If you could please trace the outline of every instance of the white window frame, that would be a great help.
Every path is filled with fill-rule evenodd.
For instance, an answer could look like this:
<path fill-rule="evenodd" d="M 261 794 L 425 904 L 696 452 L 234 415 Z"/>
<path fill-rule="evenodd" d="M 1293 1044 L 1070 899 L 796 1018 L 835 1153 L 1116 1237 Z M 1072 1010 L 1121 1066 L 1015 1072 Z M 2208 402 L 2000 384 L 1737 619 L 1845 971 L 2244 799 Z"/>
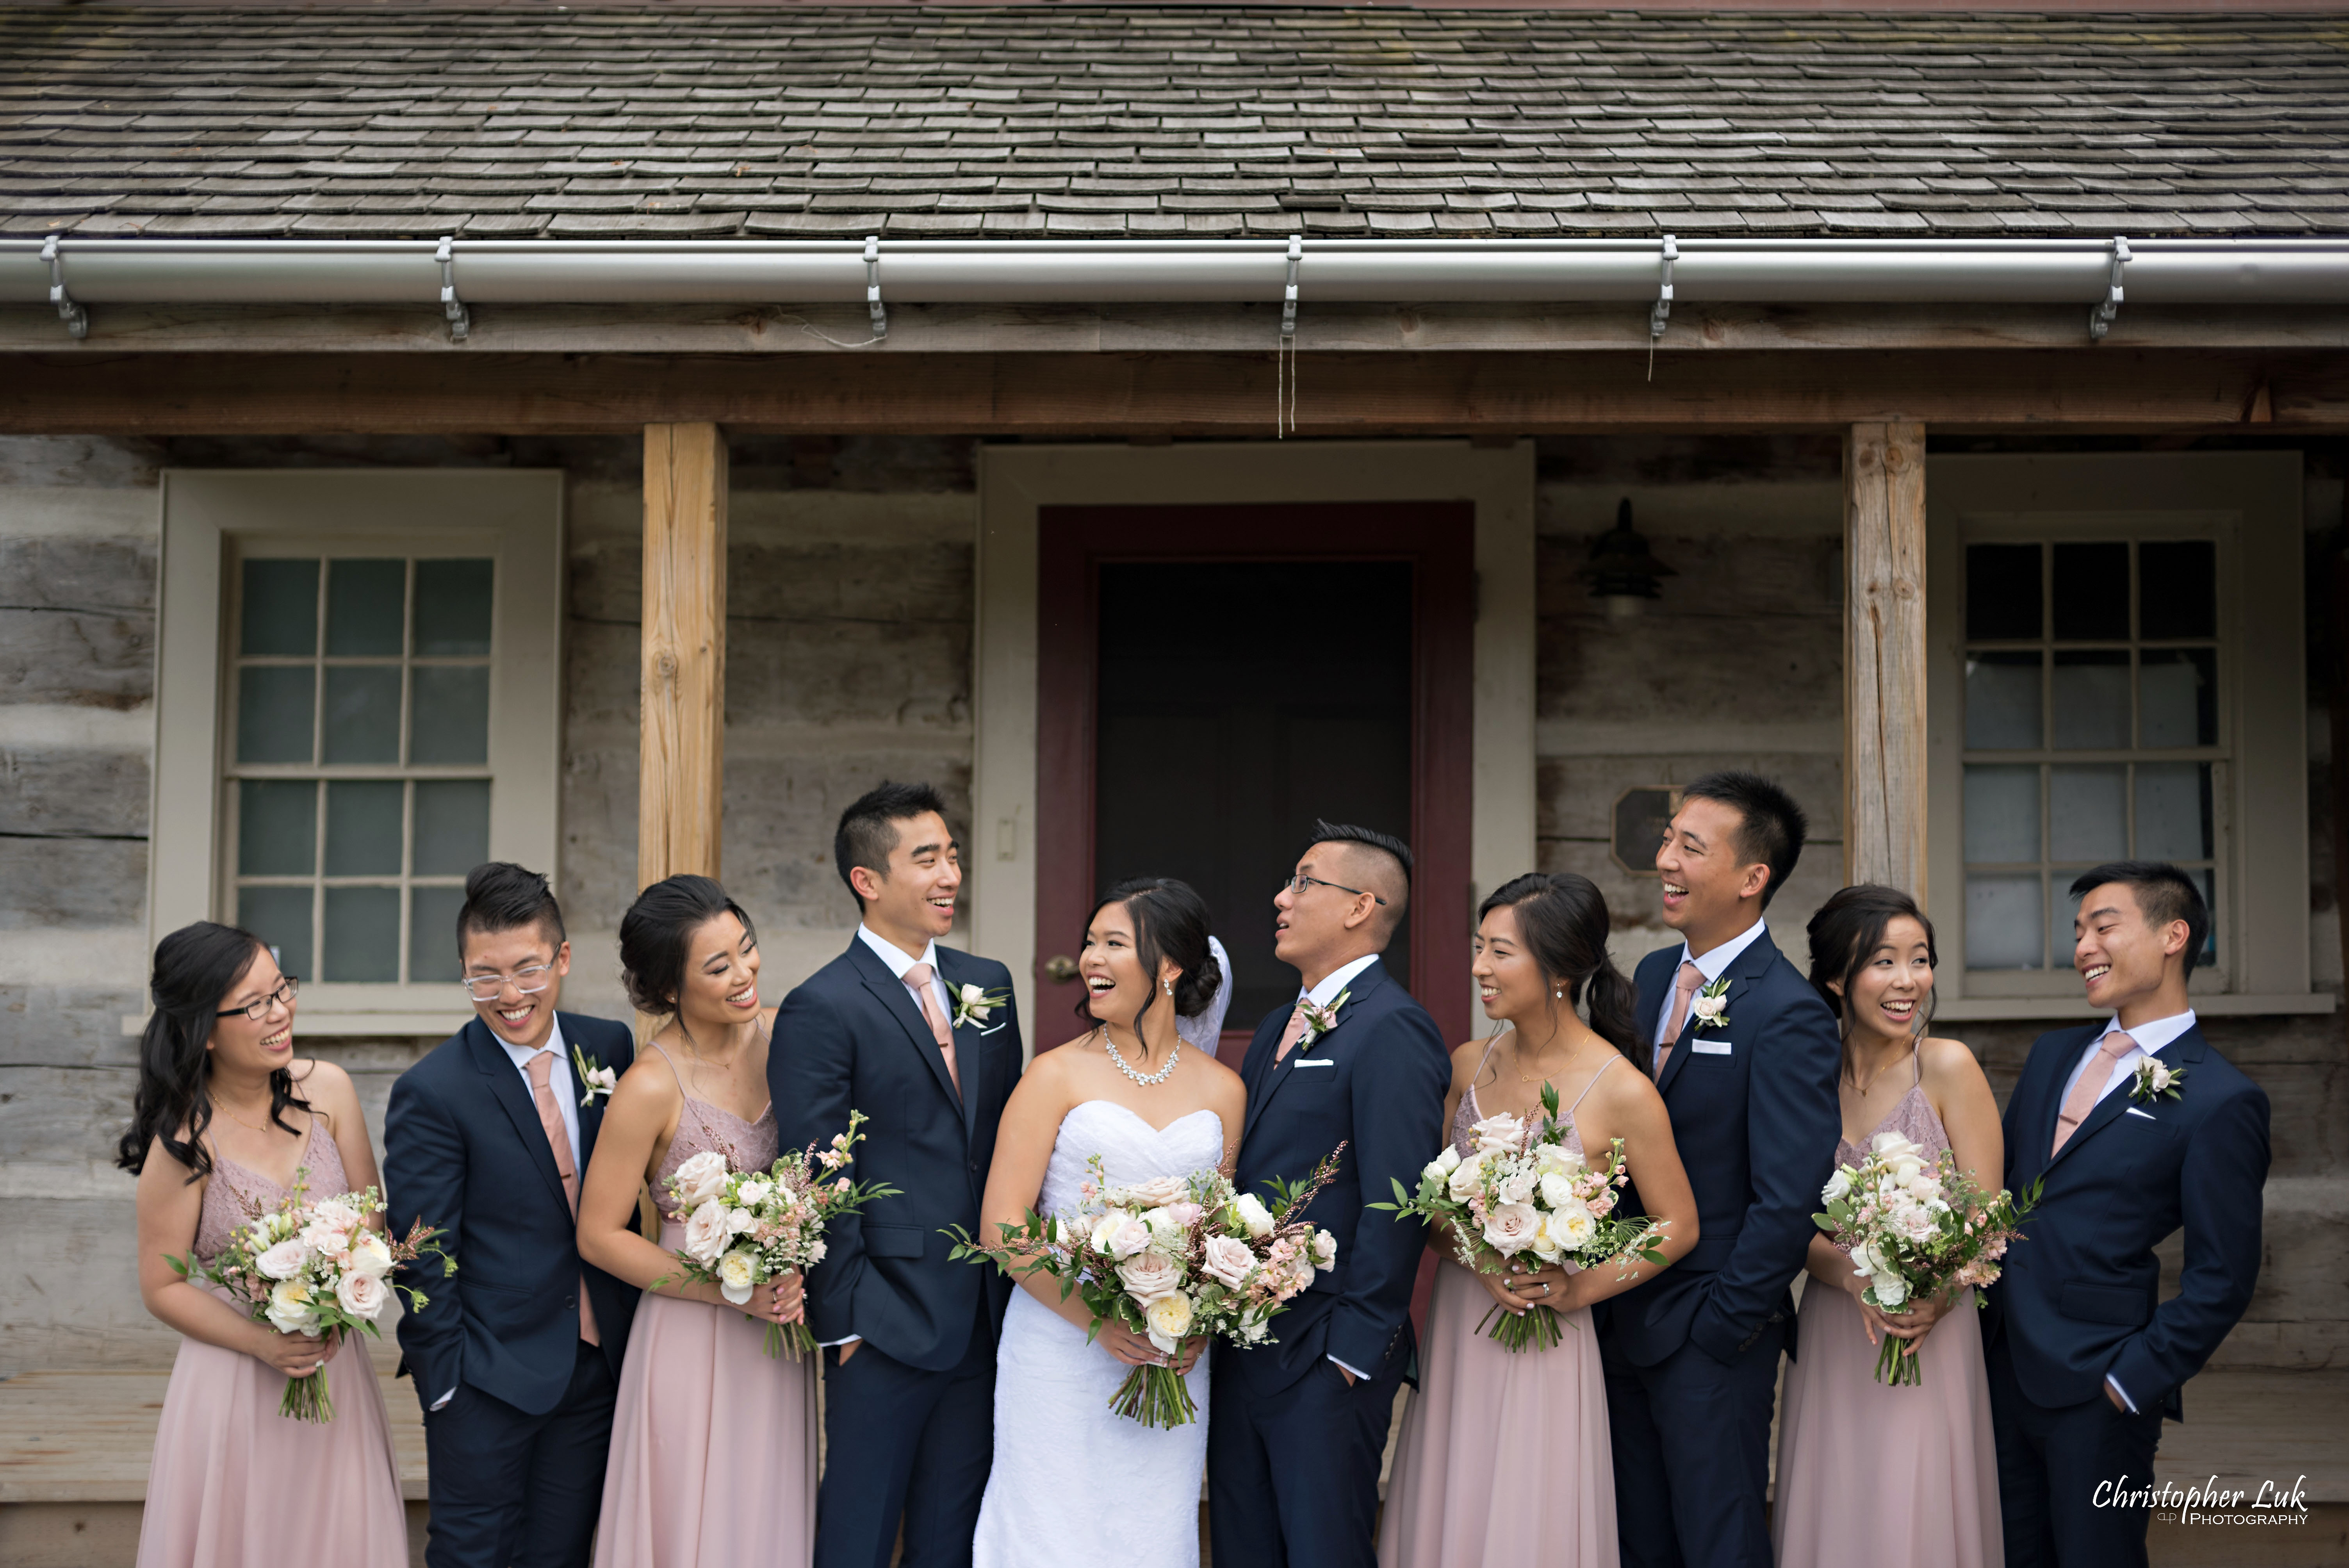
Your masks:
<path fill-rule="evenodd" d="M 1936 1013 L 1948 1019 L 2093 1016 L 2071 970 L 1967 970 L 1962 796 L 1965 545 L 1995 540 L 2206 537 L 2219 540 L 2220 743 L 2213 790 L 2219 964 L 2194 971 L 2191 995 L 2198 1012 L 2222 1014 L 2332 1012 L 2337 997 L 2311 990 L 2302 573 L 2302 463 L 2299 452 L 1954 455 L 1932 457 L 1928 468 L 1929 783 L 1929 908 L 1939 935 Z"/>
<path fill-rule="evenodd" d="M 170 470 L 163 477 L 163 528 L 150 893 L 150 942 L 194 920 L 233 918 L 234 824 L 228 820 L 231 568 L 242 542 L 264 542 L 274 555 L 296 543 L 327 557 L 395 552 L 494 558 L 490 727 L 490 854 L 556 875 L 559 841 L 564 480 L 560 471 L 463 470 Z M 332 984 L 305 980 L 296 1030 L 327 1037 L 447 1034 L 471 1015 L 454 983 Z"/>

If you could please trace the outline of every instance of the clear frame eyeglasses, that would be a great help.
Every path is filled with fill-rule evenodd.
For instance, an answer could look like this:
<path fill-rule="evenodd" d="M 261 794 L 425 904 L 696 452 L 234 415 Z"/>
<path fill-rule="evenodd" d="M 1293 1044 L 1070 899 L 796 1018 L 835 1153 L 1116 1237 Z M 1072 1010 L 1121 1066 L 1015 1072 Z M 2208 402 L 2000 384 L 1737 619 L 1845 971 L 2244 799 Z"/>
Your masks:
<path fill-rule="evenodd" d="M 290 975 L 282 976 L 281 985 L 274 991 L 256 1001 L 245 1006 L 219 1010 L 215 1016 L 226 1017 L 242 1014 L 255 1022 L 264 1021 L 273 1007 L 281 1002 L 290 1010 L 295 1005 L 299 983 L 297 977 Z"/>
<path fill-rule="evenodd" d="M 533 995 L 545 990 L 550 983 L 552 966 L 541 964 L 524 966 L 510 975 L 469 975 L 460 982 L 472 1000 L 481 1002 L 494 1001 L 510 983 L 523 996 Z"/>
<path fill-rule="evenodd" d="M 1292 875 L 1285 884 L 1290 892 L 1301 895 L 1309 887 L 1317 885 L 1328 887 L 1356 896 L 1371 896 L 1377 905 L 1384 906 L 1388 901 L 1365 890 L 1355 889 L 1302 874 Z"/>

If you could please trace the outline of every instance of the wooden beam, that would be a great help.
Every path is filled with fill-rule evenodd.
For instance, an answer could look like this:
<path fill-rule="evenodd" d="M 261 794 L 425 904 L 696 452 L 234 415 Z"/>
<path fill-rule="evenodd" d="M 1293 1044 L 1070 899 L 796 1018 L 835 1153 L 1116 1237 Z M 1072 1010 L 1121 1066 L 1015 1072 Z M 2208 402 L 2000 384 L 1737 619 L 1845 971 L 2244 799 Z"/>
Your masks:
<path fill-rule="evenodd" d="M 684 872 L 716 877 L 720 868 L 724 713 L 728 449 L 724 435 L 713 423 L 649 424 L 644 429 L 644 548 L 642 603 L 638 874 L 640 887 Z"/>
<path fill-rule="evenodd" d="M 0 433 L 144 436 L 263 434 L 633 433 L 652 423 L 706 422 L 744 433 L 1120 436 L 1137 430 L 1183 437 L 1272 437 L 1276 393 L 1273 355 L 1194 353 L 903 354 L 882 348 L 863 355 L 574 356 L 548 355 L 0 355 Z M 1537 353 L 1307 353 L 1298 359 L 1299 433 L 1325 437 L 1511 433 L 1836 431 L 1857 422 L 1922 421 L 1947 431 L 2125 432 L 2242 430 L 2262 380 L 2270 388 L 2262 435 L 2349 431 L 2349 355 L 2088 350 L 1659 354 L 1651 382 L 1640 355 Z"/>
<path fill-rule="evenodd" d="M 1923 903 L 1927 892 L 1927 739 L 1925 436 L 1922 423 L 1862 421 L 1847 431 L 1844 459 L 1847 520 L 1845 634 L 1847 753 L 1846 762 L 1845 882 L 1877 882 L 1905 890 Z"/>

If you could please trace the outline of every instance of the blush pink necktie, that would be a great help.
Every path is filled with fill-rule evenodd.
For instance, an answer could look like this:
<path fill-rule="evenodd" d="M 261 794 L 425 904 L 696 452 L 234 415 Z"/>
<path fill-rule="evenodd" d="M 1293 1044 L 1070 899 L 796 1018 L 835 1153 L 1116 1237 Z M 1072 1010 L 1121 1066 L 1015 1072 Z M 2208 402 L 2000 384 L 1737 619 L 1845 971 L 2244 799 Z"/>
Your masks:
<path fill-rule="evenodd" d="M 1683 961 L 1678 972 L 1669 1025 L 1656 1056 L 1656 1067 L 1660 1072 L 1686 1022 L 1692 998 L 1704 983 L 1702 970 L 1692 961 Z"/>
<path fill-rule="evenodd" d="M 959 1098 L 959 1079 L 951 1032 L 940 1010 L 931 982 L 935 972 L 933 966 L 926 964 L 916 964 L 906 970 L 903 981 L 913 992 L 920 1011 L 942 1053 L 947 1068 Z"/>
<path fill-rule="evenodd" d="M 543 1049 L 528 1060 L 527 1069 L 541 1125 L 548 1140 L 574 1221 L 579 1202 L 579 1184 L 568 1135 L 550 1084 L 554 1055 L 551 1049 Z M 579 1279 L 578 1295 L 580 1337 L 590 1345 L 601 1346 L 583 1274 Z"/>
<path fill-rule="evenodd" d="M 1305 1008 L 1305 1002 L 1301 998 L 1294 1009 L 1278 1045 L 1276 1056 L 1276 1066 L 1282 1062 L 1302 1037 L 1309 1023 Z"/>
<path fill-rule="evenodd" d="M 2127 1033 L 2116 1029 L 2104 1037 L 2095 1054 L 2083 1068 L 2061 1109 L 2049 1157 L 2060 1150 L 2098 1101 L 2110 1078 L 2113 1066 L 2135 1048 L 2137 1044 Z"/>

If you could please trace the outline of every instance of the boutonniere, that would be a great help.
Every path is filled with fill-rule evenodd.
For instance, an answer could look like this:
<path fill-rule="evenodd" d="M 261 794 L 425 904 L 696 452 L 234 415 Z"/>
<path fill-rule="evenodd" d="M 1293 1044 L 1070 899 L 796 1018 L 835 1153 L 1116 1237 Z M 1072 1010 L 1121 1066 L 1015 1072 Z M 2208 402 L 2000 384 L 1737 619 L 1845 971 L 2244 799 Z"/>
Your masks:
<path fill-rule="evenodd" d="M 1298 1040 L 1297 1052 L 1301 1056 L 1322 1036 L 1337 1026 L 1339 1011 L 1351 996 L 1350 989 L 1343 991 L 1327 1006 L 1317 1005 L 1307 998 L 1298 1005 L 1307 1019 L 1307 1026 Z"/>
<path fill-rule="evenodd" d="M 616 1073 L 593 1058 L 586 1057 L 574 1043 L 572 1049 L 574 1069 L 583 1087 L 583 1091 L 579 1104 L 583 1109 L 590 1107 L 599 1096 L 608 1099 L 616 1086 Z"/>
<path fill-rule="evenodd" d="M 2130 1100 L 2138 1104 L 2151 1104 L 2157 1098 L 2179 1099 L 2186 1068 L 2173 1068 L 2156 1057 L 2148 1057 L 2138 1063 L 2129 1092 Z"/>
<path fill-rule="evenodd" d="M 965 984 L 955 996 L 951 1027 L 959 1027 L 968 1023 L 984 1023 L 990 1017 L 994 1009 L 1009 1001 L 1011 994 L 1008 988 L 987 991 L 976 985 Z"/>
<path fill-rule="evenodd" d="M 1728 1026 L 1730 1020 L 1725 1009 L 1725 997 L 1731 985 L 1730 977 L 1724 975 L 1701 988 L 1692 999 L 1691 1013 L 1699 1029 Z"/>

